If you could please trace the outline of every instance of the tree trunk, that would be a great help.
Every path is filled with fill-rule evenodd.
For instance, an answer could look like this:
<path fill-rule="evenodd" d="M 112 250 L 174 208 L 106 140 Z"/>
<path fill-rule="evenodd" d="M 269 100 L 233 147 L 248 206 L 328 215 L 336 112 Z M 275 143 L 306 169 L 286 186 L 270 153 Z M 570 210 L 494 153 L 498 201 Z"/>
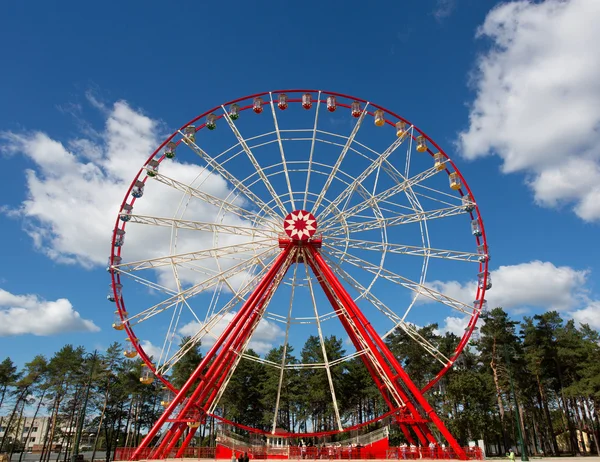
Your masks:
<path fill-rule="evenodd" d="M 11 413 L 7 424 L 6 429 L 2 438 L 0 441 L 0 453 L 3 452 L 6 440 L 10 434 L 14 419 L 18 411 L 18 407 L 20 403 L 20 397 L 21 395 L 20 392 L 15 402 L 15 405 Z M 15 436 L 16 438 L 16 433 Z"/>
<path fill-rule="evenodd" d="M 577 427 L 579 431 L 580 440 L 581 444 L 581 448 L 583 449 L 583 453 L 587 453 L 588 451 L 585 441 L 584 435 L 585 431 L 584 425 L 580 413 L 580 407 L 577 399 L 572 398 L 569 401 L 574 414 Z"/>
<path fill-rule="evenodd" d="M 110 462 L 110 458 L 112 447 L 112 436 L 114 433 L 114 423 L 113 421 L 112 428 L 112 433 L 110 430 L 106 420 L 105 421 L 104 431 L 105 435 L 105 442 L 106 446 L 105 451 L 105 460 L 106 462 Z"/>
<path fill-rule="evenodd" d="M 26 403 L 26 399 L 21 400 L 21 408 L 19 413 L 19 417 L 15 428 L 15 436 L 10 447 L 9 455 L 8 460 L 10 461 L 14 452 L 14 450 L 15 444 L 20 433 L 21 437 L 19 439 L 21 443 L 22 441 L 22 433 L 20 429 L 21 422 L 23 418 L 23 414 L 25 405 Z"/>
<path fill-rule="evenodd" d="M 531 439 L 531 444 L 533 445 L 533 449 L 529 454 L 539 455 L 540 451 L 545 454 L 546 451 L 544 449 L 538 423 L 538 419 L 536 418 L 537 410 L 534 405 L 531 414 L 531 424 L 532 422 L 531 431 L 532 436 Z"/>
<path fill-rule="evenodd" d="M 52 450 L 52 441 L 53 443 L 56 427 L 58 417 L 58 413 L 62 399 L 62 396 L 57 396 L 55 399 L 55 406 L 53 410 L 52 420 L 51 424 L 51 428 L 49 438 L 50 449 L 49 449 L 46 460 L 49 461 Z"/>
<path fill-rule="evenodd" d="M 128 409 L 127 416 L 125 426 L 125 438 L 124 442 L 123 447 L 128 447 L 129 439 L 130 427 L 130 423 L 133 410 L 134 402 L 134 397 L 133 393 L 131 399 L 130 404 Z"/>
<path fill-rule="evenodd" d="M 119 414 L 117 423 L 116 434 L 116 438 L 113 452 L 112 456 L 112 460 L 115 460 L 116 454 L 116 450 L 117 450 L 120 437 L 122 421 L 123 409 L 123 402 L 121 402 L 119 408 Z"/>
<path fill-rule="evenodd" d="M 561 388 L 561 393 L 564 403 L 569 433 L 575 453 L 576 456 L 581 456 L 582 452 L 580 447 L 575 428 L 573 424 L 570 408 L 568 401 L 564 397 L 564 395 Z"/>
<path fill-rule="evenodd" d="M 101 414 L 99 421 L 98 427 L 95 438 L 91 461 L 92 462 L 94 461 L 97 449 L 97 445 L 102 426 L 103 421 L 108 401 L 109 388 L 109 384 L 107 382 L 107 386 L 104 398 L 103 408 Z"/>
<path fill-rule="evenodd" d="M 503 404 L 502 395 L 502 390 L 500 385 L 499 378 L 496 361 L 496 351 L 497 349 L 496 340 L 495 338 L 492 347 L 492 361 L 490 362 L 490 366 L 492 370 L 494 383 L 496 389 L 496 393 L 498 408 L 500 416 L 501 428 L 504 446 L 505 446 L 505 451 L 508 447 L 507 436 L 506 436 L 505 413 L 505 409 Z"/>
<path fill-rule="evenodd" d="M 44 389 L 36 407 L 36 409 L 32 418 L 32 421 L 25 439 L 25 447 L 23 451 L 21 453 L 19 457 L 19 462 L 21 462 L 23 457 L 23 455 L 25 452 L 26 446 L 32 432 L 33 427 L 39 411 L 46 393 L 46 389 Z"/>
<path fill-rule="evenodd" d="M 67 462 L 69 454 L 72 449 L 72 444 L 74 444 L 73 438 L 76 438 L 76 435 L 73 435 L 73 429 L 75 424 L 75 430 L 77 433 L 79 417 L 76 420 L 75 414 L 79 404 L 82 387 L 77 387 L 74 392 L 72 404 L 72 408 L 69 416 L 69 420 L 67 428 L 67 437 L 63 462 Z M 81 416 L 81 412 L 77 415 Z"/>
<path fill-rule="evenodd" d="M 596 454 L 600 456 L 600 445 L 598 439 L 598 432 L 595 428 L 594 421 L 592 413 L 592 408 L 591 405 L 593 404 L 586 399 L 584 399 L 584 407 L 585 415 L 589 425 L 594 442 L 596 450 Z"/>
<path fill-rule="evenodd" d="M 557 439 L 555 434 L 551 417 L 548 404 L 548 400 L 546 395 L 545 390 L 540 380 L 538 375 L 536 373 L 536 378 L 538 385 L 539 394 L 541 398 L 541 406 L 542 406 L 547 425 L 546 428 L 546 433 L 547 439 L 551 442 L 554 455 L 558 456 L 560 451 L 559 450 Z"/>
<path fill-rule="evenodd" d="M 45 462 L 47 457 L 47 453 L 50 453 L 52 448 L 51 443 L 51 441 L 49 441 L 49 436 L 51 428 L 52 413 L 51 412 L 50 420 L 46 427 L 45 436 L 44 434 L 42 452 L 40 455 L 40 462 Z M 54 410 L 54 404 L 53 406 L 53 412 Z"/>
<path fill-rule="evenodd" d="M 522 405 L 522 400 L 519 400 L 519 403 L 517 407 L 518 416 L 521 428 L 522 435 L 523 445 L 525 448 L 529 448 L 530 444 L 529 443 L 529 433 L 525 425 L 524 412 L 523 403 Z"/>

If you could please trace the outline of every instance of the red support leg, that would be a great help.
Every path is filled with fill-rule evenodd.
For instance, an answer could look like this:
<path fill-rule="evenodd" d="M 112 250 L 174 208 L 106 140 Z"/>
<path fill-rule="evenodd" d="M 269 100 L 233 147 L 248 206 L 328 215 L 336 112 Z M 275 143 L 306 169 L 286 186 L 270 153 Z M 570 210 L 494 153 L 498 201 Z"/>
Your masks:
<path fill-rule="evenodd" d="M 177 428 L 171 440 L 160 455 L 162 459 L 163 458 L 169 458 L 171 452 L 183 434 L 185 429 L 186 424 L 180 423 Z"/>
<path fill-rule="evenodd" d="M 222 384 L 235 361 L 235 354 L 233 349 L 238 348 L 243 345 L 252 332 L 262 314 L 263 308 L 266 302 L 276 287 L 273 278 L 270 282 L 271 285 L 265 286 L 263 291 L 256 299 L 256 304 L 250 308 L 250 317 L 246 319 L 240 327 L 239 332 L 232 334 L 232 337 L 226 342 L 224 347 L 220 354 L 215 357 L 215 359 L 205 374 L 205 378 L 196 389 L 185 406 L 180 412 L 178 418 L 183 420 L 189 410 L 189 406 L 193 403 L 199 405 L 206 397 L 209 392 L 213 390 L 212 394 L 213 398 L 217 394 L 219 385 Z M 177 430 L 174 435 L 170 444 L 166 448 L 162 456 L 168 456 L 176 443 L 182 437 L 182 430 Z M 286 266 L 280 266 L 276 275 L 281 273 L 285 274 L 289 266 L 289 260 Z M 208 401 L 204 404 L 204 411 L 206 411 L 212 402 Z"/>
<path fill-rule="evenodd" d="M 182 422 L 177 422 L 169 428 L 165 435 L 161 440 L 155 449 L 149 454 L 148 459 L 156 459 L 161 458 L 166 448 L 172 440 L 173 437 L 179 428 Z"/>
<path fill-rule="evenodd" d="M 419 424 L 419 427 L 425 436 L 428 442 L 429 443 L 433 442 L 433 444 L 437 442 L 433 434 L 428 427 L 424 424 Z"/>
<path fill-rule="evenodd" d="M 415 444 L 415 441 L 413 437 L 410 432 L 410 430 L 406 424 L 402 423 L 399 424 L 401 430 L 405 436 L 409 444 Z"/>
<path fill-rule="evenodd" d="M 211 379 L 205 379 L 196 390 L 190 399 L 197 405 L 201 405 L 208 394 L 212 390 L 211 396 L 214 398 L 218 392 L 218 387 L 222 384 L 235 361 L 235 350 L 245 343 L 262 315 L 263 307 L 276 287 L 271 285 L 263 293 L 257 303 L 252 309 L 250 316 L 241 327 L 239 332 L 228 341 L 220 354 L 215 359 L 209 368 L 206 373 L 206 377 Z M 210 396 L 208 401 L 204 402 L 204 410 L 206 411 L 211 403 Z M 287 266 L 280 271 L 287 272 Z"/>
<path fill-rule="evenodd" d="M 193 373 L 155 424 L 143 440 L 132 456 L 131 460 L 138 460 L 144 450 L 167 421 L 173 412 L 186 398 L 187 393 L 202 375 L 203 370 L 208 366 L 224 343 L 226 344 L 223 349 L 225 352 L 234 339 L 242 328 L 242 322 L 248 318 L 252 313 L 251 311 L 257 300 L 273 280 L 275 276 L 281 269 L 284 263 L 292 251 L 293 246 L 290 242 L 283 250 L 274 262 L 269 270 L 238 312 L 219 337 Z M 194 400 L 190 397 L 185 404 L 183 414 L 184 415 L 188 412 Z M 199 394 L 201 387 L 199 386 L 195 389 L 194 394 Z"/>
<path fill-rule="evenodd" d="M 150 458 L 167 457 L 183 436 L 194 407 L 206 416 L 237 361 L 237 353 L 251 336 L 267 305 L 293 260 L 293 255 L 301 252 L 305 263 L 309 264 L 357 350 L 367 349 L 369 353 L 360 356 L 390 409 L 398 412 L 396 418 L 408 441 L 415 444 L 410 431 L 411 427 L 423 446 L 436 440 L 426 424 L 430 420 L 441 432 L 460 459 L 466 459 L 466 455 L 444 425 L 422 394 L 346 291 L 317 250 L 319 246 L 308 243 L 302 246 L 290 241 L 279 244 L 283 249 L 266 274 L 176 396 L 133 454 L 132 460 L 139 459 L 142 453 L 166 422 L 174 422 Z M 180 458 L 192 440 L 196 429 L 189 430 L 176 454 Z M 177 407 L 181 408 L 175 419 L 169 419 Z"/>
<path fill-rule="evenodd" d="M 396 382 L 394 373 L 389 368 L 386 362 L 372 341 L 364 328 L 351 313 L 347 320 L 345 313 L 340 308 L 339 303 L 342 303 L 347 312 L 350 308 L 344 304 L 348 304 L 348 299 L 352 305 L 354 302 L 343 288 L 341 290 L 333 284 L 328 285 L 326 279 L 322 273 L 318 263 L 313 261 L 309 258 L 307 261 L 333 306 L 333 307 L 351 339 L 355 345 L 358 345 L 357 349 L 364 348 L 360 344 L 360 340 L 354 331 L 350 326 L 350 319 L 355 327 L 359 331 L 369 350 L 381 367 L 389 381 L 394 385 L 394 390 L 412 414 L 415 419 L 420 418 L 420 415 L 402 388 Z M 375 380 L 380 381 L 376 373 L 374 373 Z M 373 363 L 370 368 L 375 369 Z M 366 355 L 360 355 L 366 359 Z M 331 291 L 337 292 L 334 295 Z"/>
<path fill-rule="evenodd" d="M 188 433 L 182 444 L 181 448 L 178 451 L 175 457 L 178 458 L 182 458 L 185 452 L 185 450 L 189 445 L 193 438 L 197 430 L 197 427 L 189 427 L 188 425 Z"/>
<path fill-rule="evenodd" d="M 396 371 L 397 377 L 406 387 L 412 396 L 424 411 L 426 415 L 439 430 L 454 450 L 458 458 L 465 460 L 467 459 L 465 452 L 448 430 L 442 421 L 425 398 L 418 387 L 414 384 L 408 375 L 363 314 L 343 287 L 339 282 L 318 251 L 312 245 L 307 246 L 310 255 L 314 260 L 317 266 L 329 284 L 338 294 L 345 308 L 349 310 L 351 315 L 355 316 L 365 329 L 380 351 L 385 357 L 390 366 Z M 386 364 L 381 364 L 385 371 L 388 369 Z"/>

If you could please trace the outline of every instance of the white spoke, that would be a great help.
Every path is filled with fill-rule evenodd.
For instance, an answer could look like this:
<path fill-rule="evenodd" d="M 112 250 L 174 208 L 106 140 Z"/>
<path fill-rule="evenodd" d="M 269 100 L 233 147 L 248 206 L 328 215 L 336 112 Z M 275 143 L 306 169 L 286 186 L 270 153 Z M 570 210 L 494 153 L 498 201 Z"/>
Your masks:
<path fill-rule="evenodd" d="M 343 261 L 362 269 L 370 273 L 375 274 L 384 279 L 397 284 L 414 292 L 419 296 L 423 296 L 437 302 L 441 303 L 454 309 L 464 314 L 471 316 L 474 310 L 473 307 L 450 297 L 424 285 L 415 282 L 382 267 L 347 253 L 342 252 L 330 245 L 324 244 L 329 250 L 331 254 L 341 258 L 343 256 Z"/>
<path fill-rule="evenodd" d="M 111 266 L 114 270 L 123 274 L 130 272 L 158 268 L 170 265 L 180 265 L 184 263 L 197 261 L 209 258 L 213 258 L 217 259 L 231 256 L 236 254 L 244 254 L 250 252 L 254 252 L 265 247 L 274 245 L 274 239 L 261 239 L 256 241 L 207 249 L 180 254 L 135 261 Z M 239 258 L 245 258 L 243 255 Z"/>
<path fill-rule="evenodd" d="M 248 210 L 224 199 L 210 194 L 189 185 L 166 176 L 158 172 L 153 179 L 182 192 L 188 195 L 199 199 L 218 208 L 232 213 L 246 220 L 252 220 L 254 224 L 264 224 L 269 223 L 278 228 L 279 223 L 269 218 Z"/>
<path fill-rule="evenodd" d="M 233 121 L 228 115 L 227 110 L 222 106 L 224 113 L 224 118 L 233 132 L 262 181 L 264 185 L 284 216 L 287 214 L 286 209 L 278 194 L 274 189 L 268 178 L 244 139 L 235 125 Z"/>
<path fill-rule="evenodd" d="M 346 218 L 353 216 L 369 208 L 373 207 L 380 202 L 408 189 L 417 184 L 433 176 L 440 172 L 434 167 L 431 168 L 420 173 L 409 179 L 407 179 L 386 190 L 381 192 L 358 204 L 344 211 Z M 329 219 L 321 223 L 324 226 L 333 219 Z"/>
<path fill-rule="evenodd" d="M 341 421 L 332 377 L 327 353 L 319 316 L 314 292 L 312 284 L 312 279 L 309 273 L 308 265 L 304 265 L 305 267 L 307 280 L 314 312 L 315 314 L 317 328 L 327 376 L 333 404 L 336 420 L 340 431 L 343 429 Z M 306 252 L 304 251 L 305 257 L 306 259 Z"/>
<path fill-rule="evenodd" d="M 220 233 L 252 237 L 261 237 L 266 238 L 270 237 L 272 238 L 277 236 L 277 232 L 273 230 L 234 225 L 229 225 L 221 223 L 205 222 L 172 218 L 147 216 L 143 215 L 132 215 L 130 217 L 130 222 L 134 223 L 158 226 L 173 227 L 181 229 L 186 229 L 199 231 Z"/>
<path fill-rule="evenodd" d="M 286 180 L 292 210 L 296 210 L 293 195 L 292 188 L 291 184 L 285 156 L 276 114 L 275 106 L 276 106 L 275 102 L 274 102 L 272 93 L 270 91 L 269 95 L 271 100 L 271 107 L 273 119 L 274 124 L 281 156 L 283 168 Z"/>
<path fill-rule="evenodd" d="M 212 157 L 203 150 L 194 142 L 193 142 L 180 131 L 180 133 L 183 137 L 186 144 L 215 171 L 232 184 L 232 186 L 243 194 L 260 209 L 265 210 L 270 216 L 276 220 L 279 218 L 277 213 L 273 209 L 268 206 L 254 193 L 233 175 L 220 163 L 216 159 Z M 229 117 L 226 115 L 225 119 L 229 121 Z"/>
<path fill-rule="evenodd" d="M 381 229 L 393 226 L 401 225 L 418 222 L 423 222 L 429 220 L 443 218 L 467 213 L 462 206 L 451 207 L 421 212 L 417 212 L 412 214 L 401 214 L 392 217 L 381 219 L 375 219 L 367 221 L 350 223 L 346 225 L 342 223 L 349 218 L 343 214 L 339 214 L 341 225 L 327 227 L 321 230 L 325 237 L 332 237 L 342 235 L 348 232 L 358 232 L 367 231 L 375 229 Z"/>
<path fill-rule="evenodd" d="M 384 339 L 391 334 L 396 328 L 400 328 L 424 349 L 443 365 L 445 365 L 452 362 L 437 349 L 434 345 L 421 335 L 415 327 L 411 324 L 406 322 L 361 284 L 338 265 L 333 262 L 330 258 L 324 255 L 325 258 L 336 273 L 349 284 L 360 294 L 355 300 L 364 298 L 370 302 L 377 309 L 394 323 L 394 327 L 383 336 Z"/>
<path fill-rule="evenodd" d="M 217 313 L 212 313 L 204 323 L 201 322 L 196 318 L 200 326 L 198 330 L 190 339 L 187 343 L 183 346 L 168 360 L 163 363 L 159 372 L 163 375 L 168 374 L 172 367 L 192 348 L 203 340 L 206 335 L 211 334 L 215 326 L 230 312 L 241 302 L 243 302 L 247 296 L 256 286 L 258 282 L 267 271 L 270 265 L 265 265 L 261 271 L 253 278 L 250 279 L 243 288 L 238 291 Z"/>
<path fill-rule="evenodd" d="M 163 359 L 163 357 L 167 357 L 171 348 L 172 342 L 181 313 L 182 312 L 183 304 L 179 304 L 173 311 L 173 312 L 169 326 L 167 330 L 167 334 L 165 337 L 161 351 L 160 357 L 158 359 L 156 368 L 157 372 L 160 370 L 160 365 Z"/>
<path fill-rule="evenodd" d="M 310 179 L 312 168 L 313 157 L 316 139 L 318 123 L 319 110 L 321 106 L 320 100 L 321 98 L 321 92 L 319 91 L 318 97 L 319 103 L 316 105 L 315 116 L 311 146 L 309 157 L 309 161 L 308 166 L 306 183 L 304 195 L 303 206 L 304 211 L 307 207 L 307 203 L 310 181 Z"/>
<path fill-rule="evenodd" d="M 409 141 L 407 149 L 407 155 L 406 160 L 404 177 L 408 179 L 410 168 L 411 158 L 413 139 L 414 132 L 414 128 L 412 125 L 410 128 L 411 133 L 409 137 Z"/>
<path fill-rule="evenodd" d="M 438 249 L 416 246 L 396 244 L 374 241 L 370 241 L 332 237 L 327 236 L 327 241 L 332 241 L 331 244 L 337 246 L 355 249 L 368 250 L 379 252 L 385 251 L 396 254 L 412 255 L 422 257 L 428 256 L 429 257 L 468 262 L 479 262 L 480 255 L 476 253 L 455 251 L 452 250 Z"/>
<path fill-rule="evenodd" d="M 339 299 L 334 298 L 335 303 L 338 307 L 334 307 L 339 314 L 345 318 L 347 325 L 351 328 L 361 347 L 357 353 L 361 353 L 364 351 L 367 356 L 370 360 L 371 364 L 377 371 L 380 379 L 386 387 L 398 406 L 403 406 L 404 404 L 395 387 L 389 378 L 379 361 L 377 361 L 373 352 L 355 323 L 353 318 L 349 315 L 343 303 Z M 328 289 L 331 293 L 335 293 L 333 289 L 329 284 L 316 263 L 314 258 L 306 251 L 306 256 L 312 260 L 313 264 L 318 270 L 319 274 L 316 274 L 318 280 L 323 280 Z M 323 257 L 327 257 L 324 253 Z"/>
<path fill-rule="evenodd" d="M 347 140 L 345 145 L 332 168 L 332 169 L 327 179 L 325 184 L 315 202 L 313 205 L 313 213 L 315 216 L 331 184 L 337 175 L 339 168 L 358 132 L 367 113 L 368 102 L 366 104 L 351 133 Z"/>
<path fill-rule="evenodd" d="M 173 296 L 153 306 L 130 317 L 126 320 L 131 324 L 138 324 L 172 307 L 179 301 L 188 299 L 204 291 L 209 289 L 217 284 L 246 270 L 259 263 L 261 258 L 266 256 L 270 253 L 273 253 L 273 249 L 269 249 L 261 253 L 222 272 L 188 288 Z"/>
<path fill-rule="evenodd" d="M 275 434 L 279 409 L 281 395 L 281 391 L 284 377 L 284 373 L 286 361 L 287 349 L 289 338 L 289 334 L 291 323 L 291 317 L 296 284 L 297 272 L 299 264 L 298 261 L 299 252 L 298 251 L 296 258 L 291 286 L 291 290 L 290 299 L 286 322 L 286 330 L 284 339 L 282 356 L 280 374 L 278 385 L 277 394 L 274 413 L 272 427 L 272 434 Z"/>
<path fill-rule="evenodd" d="M 362 171 L 360 175 L 355 178 L 324 210 L 320 215 L 321 220 L 329 215 L 345 200 L 349 199 L 351 195 L 359 185 L 361 185 L 373 172 L 379 168 L 382 164 L 404 141 L 405 137 L 395 139 L 393 143 L 381 154 L 376 157 L 366 169 Z"/>
<path fill-rule="evenodd" d="M 141 284 L 146 286 L 151 289 L 167 294 L 172 295 L 177 293 L 173 290 L 159 284 L 148 280 L 135 274 L 127 273 L 122 273 L 131 278 L 135 281 Z"/>
<path fill-rule="evenodd" d="M 237 355 L 234 363 L 228 372 L 225 380 L 219 389 L 216 396 L 208 410 L 208 414 L 212 414 L 217 406 L 235 371 L 239 362 L 246 351 L 253 335 L 264 315 L 265 311 L 282 280 L 290 265 L 292 260 L 296 258 L 296 252 L 290 252 L 281 268 L 274 278 L 270 289 L 266 299 L 258 311 L 255 319 L 254 320 L 249 333 L 242 346 L 237 350 L 231 350 Z"/>

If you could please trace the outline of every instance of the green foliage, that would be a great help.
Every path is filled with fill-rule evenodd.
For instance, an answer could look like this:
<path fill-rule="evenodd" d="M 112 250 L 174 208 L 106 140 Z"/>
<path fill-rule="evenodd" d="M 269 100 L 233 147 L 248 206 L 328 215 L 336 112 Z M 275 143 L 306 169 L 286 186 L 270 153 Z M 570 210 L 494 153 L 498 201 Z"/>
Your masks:
<path fill-rule="evenodd" d="M 202 361 L 203 357 L 200 349 L 202 344 L 198 343 L 194 343 L 192 347 L 188 349 L 186 346 L 191 339 L 189 336 L 184 336 L 179 345 L 180 348 L 187 348 L 187 354 L 173 366 L 171 377 L 171 382 L 176 389 L 180 389 Z"/>
<path fill-rule="evenodd" d="M 224 416 L 233 421 L 258 428 L 262 428 L 264 423 L 264 408 L 261 400 L 262 396 L 261 390 L 265 374 L 265 366 L 258 362 L 244 358 L 242 358 L 238 364 L 226 390 L 223 397 Z M 248 356 L 259 357 L 252 349 L 247 349 L 246 353 Z"/>
<path fill-rule="evenodd" d="M 563 320 L 557 312 L 549 312 L 515 321 L 500 307 L 483 315 L 479 339 L 467 346 L 459 358 L 452 357 L 459 338 L 451 333 L 441 334 L 435 324 L 415 328 L 418 336 L 439 352 L 436 359 L 401 328 L 386 338 L 387 345 L 418 387 L 425 387 L 449 359 L 454 365 L 428 392 L 426 397 L 462 445 L 482 438 L 502 453 L 517 444 L 515 421 L 522 418 L 525 439 L 531 450 L 554 455 L 561 449 L 574 453 L 596 449 L 582 444 L 576 432 L 598 430 L 598 413 L 600 409 L 600 335 L 589 326 Z M 61 434 L 63 428 L 75 428 L 82 422 L 86 431 L 95 434 L 95 451 L 104 450 L 107 462 L 117 446 L 135 446 L 164 410 L 161 405 L 162 384 L 143 385 L 140 381 L 142 361 L 124 359 L 121 345 L 114 343 L 101 355 L 91 355 L 81 347 L 66 345 L 50 358 L 35 356 L 20 372 L 8 357 L 0 363 L 0 404 L 7 410 L 0 423 L 9 430 L 4 435 L 21 435 L 23 409 L 36 405 L 36 411 L 45 409 L 53 423 L 47 441 L 68 440 L 58 459 L 68 460 L 73 444 L 73 434 Z M 360 355 L 344 361 L 336 361 L 347 355 L 341 337 L 308 337 L 298 355 L 291 346 L 274 348 L 262 358 L 249 348 L 242 357 L 231 356 L 238 363 L 214 412 L 234 422 L 269 431 L 276 427 L 292 432 L 336 430 L 338 426 L 336 408 L 343 426 L 350 426 L 366 422 L 386 412 L 388 408 L 364 363 L 366 356 Z M 181 387 L 203 359 L 199 345 L 193 345 L 172 369 L 170 380 L 177 387 Z M 21 439 L 5 437 L 0 442 L 3 451 L 13 452 L 21 447 Z M 211 424 L 198 433 L 198 441 L 214 442 Z M 305 363 L 332 364 L 328 369 L 299 367 Z M 47 445 L 39 460 L 46 462 L 50 456 Z M 394 430 L 394 442 L 404 441 L 402 434 Z M 183 338 L 179 348 L 189 343 L 189 338 Z M 90 400 L 84 405 L 87 392 Z"/>

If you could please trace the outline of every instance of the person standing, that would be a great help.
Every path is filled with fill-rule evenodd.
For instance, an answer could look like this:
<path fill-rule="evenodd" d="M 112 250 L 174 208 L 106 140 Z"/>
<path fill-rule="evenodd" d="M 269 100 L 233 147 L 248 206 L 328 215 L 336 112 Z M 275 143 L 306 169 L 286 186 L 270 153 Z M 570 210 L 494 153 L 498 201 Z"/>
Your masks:
<path fill-rule="evenodd" d="M 429 445 L 430 452 L 430 456 L 433 460 L 435 457 L 435 444 L 434 442 L 430 442 Z"/>
<path fill-rule="evenodd" d="M 515 460 L 515 452 L 514 448 L 511 448 L 508 454 L 507 453 L 508 459 L 512 462 L 516 461 Z"/>
<path fill-rule="evenodd" d="M 416 460 L 417 458 L 417 448 L 414 443 L 411 443 L 410 447 L 411 459 Z"/>

